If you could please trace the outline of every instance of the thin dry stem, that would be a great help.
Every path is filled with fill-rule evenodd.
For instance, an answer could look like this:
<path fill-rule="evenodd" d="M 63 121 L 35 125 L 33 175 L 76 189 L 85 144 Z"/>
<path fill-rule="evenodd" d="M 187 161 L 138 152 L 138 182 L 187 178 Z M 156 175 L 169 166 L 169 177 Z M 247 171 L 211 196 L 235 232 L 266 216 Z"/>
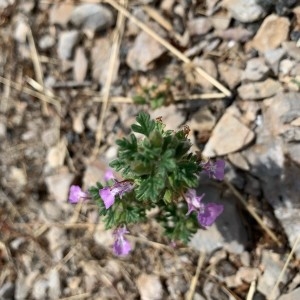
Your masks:
<path fill-rule="evenodd" d="M 254 279 L 251 283 L 249 290 L 247 294 L 247 296 L 246 300 L 252 300 L 256 290 L 256 282 Z"/>
<path fill-rule="evenodd" d="M 266 226 L 261 218 L 256 212 L 254 208 L 248 204 L 246 200 L 244 198 L 231 183 L 226 180 L 224 180 L 224 182 L 237 198 L 243 205 L 251 215 L 258 223 L 271 239 L 279 246 L 281 246 L 281 242 L 278 239 L 273 231 Z"/>
<path fill-rule="evenodd" d="M 106 115 L 109 104 L 110 87 L 111 87 L 116 66 L 117 59 L 125 26 L 125 19 L 122 14 L 118 14 L 116 29 L 115 29 L 113 37 L 111 53 L 109 63 L 109 67 L 107 76 L 105 84 L 102 92 L 103 96 L 103 104 L 101 108 L 100 118 L 99 119 L 96 132 L 96 138 L 95 145 L 93 153 L 93 158 L 98 154 L 101 141 L 102 137 L 104 120 Z M 120 2 L 124 5 L 127 5 L 127 0 L 123 0 Z"/>
<path fill-rule="evenodd" d="M 164 39 L 161 37 L 146 25 L 142 22 L 136 18 L 127 10 L 121 5 L 117 3 L 113 0 L 105 0 L 105 1 L 129 19 L 158 42 L 172 53 L 172 54 L 185 63 L 187 63 L 193 65 L 192 61 Z M 208 74 L 202 69 L 199 67 L 195 67 L 195 71 L 205 79 L 208 81 L 218 89 L 225 95 L 223 96 L 231 96 L 231 92 L 224 86 L 218 81 Z"/>
<path fill-rule="evenodd" d="M 194 296 L 197 284 L 203 264 L 205 260 L 205 254 L 204 252 L 200 252 L 200 254 L 198 258 L 198 262 L 196 272 L 193 278 L 192 279 L 189 289 L 188 294 L 187 292 L 186 300 L 192 300 Z"/>
<path fill-rule="evenodd" d="M 32 90 L 29 88 L 22 86 L 22 85 L 7 79 L 1 76 L 0 77 L 0 82 L 6 85 L 8 85 L 17 90 L 20 92 L 23 92 L 36 98 L 45 102 L 49 103 L 53 105 L 57 108 L 58 112 L 60 112 L 60 104 L 58 100 L 50 98 L 46 96 L 42 93 Z"/>
<path fill-rule="evenodd" d="M 75 295 L 68 297 L 61 298 L 58 300 L 77 300 L 86 299 L 90 299 L 91 295 L 91 293 L 87 292 L 88 293 L 84 293 L 76 295 Z"/>
<path fill-rule="evenodd" d="M 275 300 L 276 296 L 276 291 L 280 283 L 281 282 L 285 272 L 297 248 L 300 241 L 300 235 L 299 235 L 296 240 L 292 248 L 280 274 L 270 294 L 269 300 Z"/>
<path fill-rule="evenodd" d="M 40 61 L 36 46 L 34 40 L 33 36 L 32 31 L 29 25 L 27 25 L 28 30 L 27 31 L 27 36 L 28 38 L 30 51 L 34 69 L 37 80 L 38 83 L 42 86 L 44 86 L 44 79 Z M 43 114 L 48 115 L 48 108 L 46 102 L 42 102 L 42 110 Z"/>

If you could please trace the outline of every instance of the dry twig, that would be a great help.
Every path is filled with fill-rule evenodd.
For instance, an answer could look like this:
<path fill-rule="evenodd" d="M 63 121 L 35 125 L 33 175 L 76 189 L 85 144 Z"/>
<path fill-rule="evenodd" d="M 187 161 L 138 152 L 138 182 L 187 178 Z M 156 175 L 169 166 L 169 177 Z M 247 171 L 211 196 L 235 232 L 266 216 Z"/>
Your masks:
<path fill-rule="evenodd" d="M 299 235 L 296 240 L 283 267 L 275 284 L 271 291 L 270 295 L 268 299 L 271 300 L 275 300 L 276 296 L 276 291 L 280 283 L 281 282 L 285 272 L 297 248 L 300 241 L 300 235 Z"/>
<path fill-rule="evenodd" d="M 193 65 L 192 61 L 164 39 L 161 37 L 146 25 L 133 16 L 129 11 L 115 1 L 113 0 L 104 0 L 109 4 L 129 19 L 148 34 L 158 42 L 172 53 L 172 54 L 185 63 Z M 218 81 L 208 74 L 202 69 L 199 67 L 195 67 L 195 71 L 201 76 L 208 81 L 223 93 L 225 97 L 227 96 L 231 96 L 231 92 L 224 86 Z"/>
<path fill-rule="evenodd" d="M 110 57 L 109 66 L 108 72 L 105 84 L 102 91 L 103 97 L 103 104 L 101 108 L 100 118 L 98 122 L 96 133 L 96 140 L 94 149 L 93 154 L 93 158 L 98 154 L 99 148 L 101 141 L 104 121 L 107 111 L 109 103 L 110 88 L 113 81 L 113 77 L 116 66 L 117 59 L 119 51 L 124 30 L 125 25 L 124 27 L 125 19 L 122 14 L 118 14 L 116 29 L 115 29 L 113 37 L 111 53 Z M 127 0 L 122 0 L 121 4 L 127 5 Z"/>
<path fill-rule="evenodd" d="M 192 300 L 194 295 L 200 273 L 202 267 L 205 260 L 205 254 L 204 252 L 200 252 L 199 256 L 198 261 L 196 272 L 193 278 L 192 279 L 189 289 L 188 294 L 187 292 L 186 300 Z"/>
<path fill-rule="evenodd" d="M 243 205 L 251 215 L 258 223 L 267 234 L 277 245 L 281 246 L 281 242 L 279 240 L 276 236 L 275 233 L 266 226 L 261 218 L 256 212 L 254 208 L 248 204 L 246 200 L 244 198 L 238 191 L 229 181 L 225 180 L 224 181 L 224 182 L 232 192 Z"/>

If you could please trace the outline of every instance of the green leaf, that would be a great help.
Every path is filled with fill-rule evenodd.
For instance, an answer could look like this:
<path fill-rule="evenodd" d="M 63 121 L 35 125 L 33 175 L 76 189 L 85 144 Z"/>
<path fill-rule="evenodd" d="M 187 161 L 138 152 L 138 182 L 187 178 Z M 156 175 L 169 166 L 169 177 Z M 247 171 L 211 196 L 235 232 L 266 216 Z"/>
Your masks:
<path fill-rule="evenodd" d="M 136 120 L 138 124 L 133 124 L 131 127 L 131 129 L 135 132 L 141 133 L 142 134 L 148 137 L 155 127 L 155 122 L 154 120 L 150 120 L 150 115 L 144 112 L 141 112 L 136 118 Z"/>
<path fill-rule="evenodd" d="M 133 99 L 134 103 L 139 104 L 146 104 L 146 100 L 143 96 L 137 95 L 138 96 L 134 96 Z"/>
<path fill-rule="evenodd" d="M 156 174 L 153 176 L 145 179 L 141 181 L 141 184 L 137 187 L 136 191 L 136 195 L 138 199 L 143 200 L 150 200 L 154 202 L 158 202 L 160 200 L 159 197 L 162 191 L 165 186 L 165 178 L 159 175 L 161 174 Z"/>

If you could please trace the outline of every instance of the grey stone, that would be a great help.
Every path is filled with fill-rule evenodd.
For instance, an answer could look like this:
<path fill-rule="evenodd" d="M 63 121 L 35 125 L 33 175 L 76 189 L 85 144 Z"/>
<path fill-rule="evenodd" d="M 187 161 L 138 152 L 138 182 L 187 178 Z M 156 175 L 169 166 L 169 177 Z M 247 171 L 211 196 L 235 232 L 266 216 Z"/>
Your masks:
<path fill-rule="evenodd" d="M 146 71 L 151 68 L 151 63 L 156 59 L 160 57 L 167 50 L 163 46 L 143 31 L 138 34 L 135 40 L 132 48 L 128 52 L 127 56 L 126 61 L 129 67 L 134 70 Z"/>
<path fill-rule="evenodd" d="M 255 81 L 259 81 L 265 78 L 269 71 L 269 69 L 264 63 L 264 62 L 263 58 L 259 57 L 260 58 L 254 58 L 247 61 L 246 68 L 244 72 L 243 71 L 242 79 L 244 80 Z"/>
<path fill-rule="evenodd" d="M 299 300 L 300 298 L 300 287 L 287 294 L 282 295 L 277 299 L 280 300 Z"/>
<path fill-rule="evenodd" d="M 223 0 L 223 5 L 232 13 L 232 17 L 241 22 L 245 22 L 245 23 L 257 21 L 258 20 L 265 16 L 266 12 L 264 11 L 262 7 L 257 4 L 256 0 L 225 0 L 224 2 Z"/>
<path fill-rule="evenodd" d="M 98 31 L 106 29 L 112 26 L 114 22 L 113 14 L 112 14 L 111 10 L 106 7 L 102 5 L 92 4 L 83 4 L 76 7 L 72 12 L 70 20 L 74 25 L 78 27 L 82 27 L 85 29 L 89 29 L 93 31 Z"/>
<path fill-rule="evenodd" d="M 58 50 L 57 48 L 58 54 L 58 55 L 60 58 L 65 60 L 70 59 L 73 53 L 73 50 L 77 43 L 79 38 L 79 32 L 76 30 L 72 30 L 70 31 L 66 31 L 61 33 L 59 37 L 58 46 Z"/>
<path fill-rule="evenodd" d="M 289 92 L 291 93 L 279 93 L 267 102 L 267 108 L 263 112 L 264 117 L 266 126 L 270 131 L 273 135 L 277 135 L 282 134 L 287 130 L 293 128 L 290 126 L 288 124 L 300 117 L 300 93 Z"/>
<path fill-rule="evenodd" d="M 136 283 L 142 300 L 158 300 L 163 299 L 163 287 L 161 282 L 159 276 L 152 274 L 148 274 L 142 273 L 137 279 Z"/>
<path fill-rule="evenodd" d="M 262 82 L 256 82 L 244 84 L 239 87 L 238 90 L 239 97 L 244 100 L 258 100 L 270 97 L 274 95 L 278 92 L 282 90 L 282 87 L 280 83 L 270 78 L 269 78 Z"/>
<path fill-rule="evenodd" d="M 273 288 L 279 276 L 284 265 L 284 263 L 282 259 L 279 255 L 268 250 L 264 250 L 262 254 L 262 259 L 261 264 L 264 270 L 263 275 L 259 277 L 258 281 L 257 290 L 263 294 L 267 296 L 268 295 L 270 295 L 270 292 Z M 283 283 L 285 283 L 287 279 L 286 273 L 284 273 L 282 280 Z M 275 290 L 276 299 L 279 294 L 279 289 Z"/>
<path fill-rule="evenodd" d="M 229 111 L 226 111 L 215 127 L 211 136 L 209 140 L 204 149 L 203 154 L 208 157 L 213 157 L 217 155 L 223 155 L 235 152 L 250 144 L 254 138 L 254 132 L 252 131 L 242 123 Z"/>
<path fill-rule="evenodd" d="M 289 56 L 293 58 L 297 61 L 300 61 L 300 49 L 296 42 L 292 41 L 287 41 L 283 43 L 282 42 L 283 49 L 285 49 Z"/>
<path fill-rule="evenodd" d="M 207 33 L 210 31 L 212 27 L 212 23 L 209 18 L 203 17 L 199 17 L 194 19 L 193 19 L 188 22 L 188 29 L 191 36 L 196 35 L 202 35 Z"/>
<path fill-rule="evenodd" d="M 208 202 L 223 203 L 224 205 L 224 212 L 219 217 L 213 225 L 206 230 L 199 230 L 193 237 L 189 244 L 193 248 L 203 252 L 210 253 L 220 248 L 225 249 L 232 253 L 242 253 L 244 250 L 248 240 L 247 233 L 242 223 L 242 221 L 238 213 L 237 207 L 233 195 L 229 195 L 224 198 L 221 198 L 221 190 L 217 188 L 205 180 L 201 180 L 201 183 L 197 190 L 197 194 L 205 193 L 203 200 Z"/>
<path fill-rule="evenodd" d="M 222 80 L 227 84 L 230 89 L 234 89 L 241 81 L 242 75 L 242 70 L 234 66 L 231 66 L 225 63 L 221 63 L 218 65 L 218 69 Z"/>
<path fill-rule="evenodd" d="M 42 36 L 38 42 L 39 48 L 43 50 L 46 50 L 54 46 L 55 44 L 55 38 L 50 35 L 47 34 L 47 35 Z"/>
<path fill-rule="evenodd" d="M 279 48 L 275 49 L 272 49 L 264 52 L 264 56 L 266 61 L 270 66 L 275 74 L 277 75 L 279 71 L 279 64 L 286 52 L 283 48 Z"/>
<path fill-rule="evenodd" d="M 251 46 L 262 53 L 268 50 L 277 48 L 282 43 L 287 40 L 289 31 L 290 23 L 289 19 L 285 17 L 281 17 L 274 14 L 271 14 L 265 18 L 262 24 L 251 42 L 249 42 Z"/>

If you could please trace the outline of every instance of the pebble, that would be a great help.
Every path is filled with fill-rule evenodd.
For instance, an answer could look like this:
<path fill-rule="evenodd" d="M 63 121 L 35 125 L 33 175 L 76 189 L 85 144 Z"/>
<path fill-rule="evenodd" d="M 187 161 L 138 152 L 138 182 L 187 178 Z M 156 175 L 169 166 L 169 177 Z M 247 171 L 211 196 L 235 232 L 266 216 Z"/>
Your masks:
<path fill-rule="evenodd" d="M 25 43 L 27 38 L 28 30 L 28 26 L 25 22 L 20 20 L 17 24 L 14 31 L 14 39 L 20 43 Z"/>
<path fill-rule="evenodd" d="M 208 157 L 214 157 L 217 155 L 224 155 L 235 152 L 250 144 L 253 140 L 255 136 L 254 132 L 252 131 L 242 123 L 234 116 L 230 112 L 226 112 L 221 118 L 214 129 L 210 138 L 204 149 L 203 154 Z"/>
<path fill-rule="evenodd" d="M 136 282 L 141 298 L 141 300 L 158 300 L 163 299 L 163 287 L 161 282 L 159 276 L 153 274 L 149 274 L 143 273 L 137 278 Z"/>
<path fill-rule="evenodd" d="M 54 46 L 56 41 L 55 42 L 55 38 L 48 34 L 47 34 L 43 36 L 39 39 L 38 43 L 39 47 L 41 50 L 45 50 L 49 49 Z"/>
<path fill-rule="evenodd" d="M 264 62 L 264 59 L 260 57 L 258 58 L 254 58 L 247 61 L 246 67 L 242 75 L 242 80 L 255 81 L 259 81 L 265 78 L 269 71 L 269 69 Z"/>
<path fill-rule="evenodd" d="M 284 265 L 284 263 L 282 259 L 278 254 L 274 253 L 269 250 L 263 250 L 262 255 L 262 259 L 261 264 L 264 270 L 263 274 L 259 277 L 257 286 L 257 290 L 263 294 L 267 296 L 268 295 L 270 295 L 270 292 L 274 287 L 279 276 Z M 287 272 L 284 272 L 281 282 L 285 283 L 287 279 Z M 276 298 L 278 297 L 279 293 L 279 288 L 277 287 L 276 291 L 275 289 L 275 294 Z"/>
<path fill-rule="evenodd" d="M 86 76 L 88 68 L 88 60 L 85 54 L 84 48 L 82 47 L 78 47 L 75 51 L 74 63 L 73 68 L 73 76 L 75 81 L 79 83 L 83 83 Z"/>
<path fill-rule="evenodd" d="M 258 5 L 256 0 L 224 0 L 223 2 L 223 6 L 224 6 L 229 10 L 233 17 L 235 19 L 241 22 L 246 23 L 257 21 L 264 17 L 266 13 L 260 5 Z"/>
<path fill-rule="evenodd" d="M 70 20 L 76 27 L 80 27 L 91 30 L 95 32 L 107 29 L 112 26 L 114 22 L 114 18 L 112 13 L 110 9 L 103 5 L 99 4 L 100 5 L 94 4 L 81 4 L 72 11 Z"/>
<path fill-rule="evenodd" d="M 72 11 L 73 11 L 74 7 L 74 5 L 70 2 L 65 2 L 67 3 L 63 3 L 55 4 L 53 5 L 50 10 L 49 17 L 50 24 L 57 24 L 64 28 L 66 27 L 70 19 Z"/>
<path fill-rule="evenodd" d="M 243 224 L 236 205 L 234 196 L 230 194 L 230 198 L 221 199 L 221 190 L 209 183 L 210 182 L 204 179 L 200 181 L 201 183 L 197 189 L 197 194 L 205 193 L 204 201 L 208 200 L 210 202 L 223 203 L 225 207 L 224 212 L 208 230 L 198 230 L 189 243 L 190 246 L 198 251 L 210 253 L 218 249 L 224 249 L 232 253 L 237 253 L 239 254 L 243 252 L 247 243 L 247 233 Z"/>
<path fill-rule="evenodd" d="M 279 64 L 286 52 L 283 48 L 276 48 L 278 49 L 274 49 L 268 50 L 264 52 L 264 56 L 266 61 L 270 66 L 273 72 L 277 75 L 279 71 Z"/>
<path fill-rule="evenodd" d="M 166 52 L 166 49 L 160 44 L 146 33 L 142 30 L 137 36 L 131 49 L 129 49 L 127 57 L 126 62 L 131 69 L 137 71 L 146 71 L 152 68 L 151 64 L 155 59 L 159 58 L 162 54 Z"/>
<path fill-rule="evenodd" d="M 261 26 L 251 42 L 250 41 L 250 45 L 257 50 L 263 53 L 266 51 L 277 48 L 282 43 L 287 40 L 289 32 L 290 23 L 289 19 L 272 14 L 265 18 Z"/>
<path fill-rule="evenodd" d="M 212 26 L 212 23 L 210 19 L 205 17 L 199 17 L 188 21 L 187 27 L 191 36 L 198 35 L 203 35 L 207 33 L 211 30 Z"/>
<path fill-rule="evenodd" d="M 49 192 L 52 196 L 53 199 L 58 202 L 67 202 L 68 198 L 69 188 L 74 178 L 74 175 L 70 173 L 64 172 L 62 172 L 57 174 L 48 176 L 45 179 L 46 184 Z"/>
<path fill-rule="evenodd" d="M 205 72 L 214 78 L 218 77 L 217 76 L 217 70 L 216 65 L 214 61 L 210 59 L 201 59 L 197 57 L 193 60 L 194 65 L 198 66 L 199 67 L 204 70 L 205 70 Z M 207 80 L 198 80 L 199 85 L 203 88 L 204 91 L 208 91 L 212 89 L 213 87 L 213 85 Z"/>
<path fill-rule="evenodd" d="M 281 84 L 277 81 L 270 78 L 269 78 L 265 80 L 266 81 L 249 83 L 241 85 L 238 89 L 238 94 L 241 99 L 246 100 L 258 100 L 270 97 L 274 95 L 278 92 L 282 90 L 282 88 Z"/>
<path fill-rule="evenodd" d="M 227 84 L 230 89 L 233 89 L 239 85 L 241 81 L 243 71 L 240 69 L 234 66 L 229 65 L 226 63 L 221 63 L 218 65 L 218 69 L 220 74 L 221 79 Z"/>
<path fill-rule="evenodd" d="M 298 287 L 298 288 L 287 294 L 282 295 L 277 299 L 280 300 L 299 300 L 300 298 L 300 287 Z"/>
<path fill-rule="evenodd" d="M 285 49 L 288 55 L 292 58 L 299 62 L 300 60 L 300 47 L 296 45 L 298 44 L 297 43 L 293 41 L 285 41 L 287 42 L 283 42 L 282 45 L 283 49 Z"/>
<path fill-rule="evenodd" d="M 63 60 L 67 60 L 71 58 L 73 53 L 74 48 L 76 45 L 79 39 L 79 32 L 76 30 L 73 30 L 69 31 L 65 31 L 60 34 L 58 42 L 58 50 L 57 48 L 58 56 Z"/>

